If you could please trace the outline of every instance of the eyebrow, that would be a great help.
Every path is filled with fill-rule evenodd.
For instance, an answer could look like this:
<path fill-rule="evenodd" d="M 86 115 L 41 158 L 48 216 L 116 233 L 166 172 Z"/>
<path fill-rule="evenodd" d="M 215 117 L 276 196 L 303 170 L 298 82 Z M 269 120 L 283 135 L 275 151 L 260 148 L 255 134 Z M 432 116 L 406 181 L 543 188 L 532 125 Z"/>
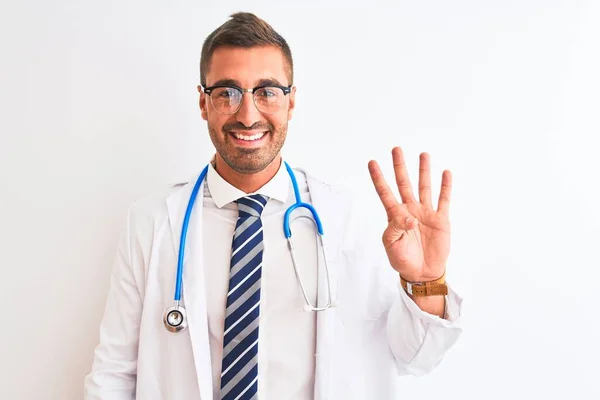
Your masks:
<path fill-rule="evenodd" d="M 217 81 L 212 85 L 209 86 L 218 86 L 222 85 L 231 86 L 237 86 L 239 87 L 240 85 L 238 81 L 231 79 L 222 79 Z"/>
<path fill-rule="evenodd" d="M 218 86 L 222 85 L 229 86 L 233 86 L 242 87 L 242 86 L 239 81 L 232 79 L 220 79 L 215 82 L 212 86 Z M 260 79 L 257 83 L 255 87 L 264 86 L 268 86 L 272 85 L 283 86 L 277 79 L 273 78 L 268 78 L 264 79 Z"/>
<path fill-rule="evenodd" d="M 283 86 L 277 79 L 273 78 L 269 78 L 267 79 L 263 79 L 259 80 L 257 86 L 271 86 L 269 85 Z"/>

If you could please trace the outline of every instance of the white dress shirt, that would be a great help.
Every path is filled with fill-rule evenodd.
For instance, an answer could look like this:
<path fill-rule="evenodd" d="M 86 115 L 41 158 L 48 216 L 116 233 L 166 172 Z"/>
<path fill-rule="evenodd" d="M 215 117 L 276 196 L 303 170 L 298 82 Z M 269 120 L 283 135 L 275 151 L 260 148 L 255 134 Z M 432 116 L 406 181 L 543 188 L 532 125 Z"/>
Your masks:
<path fill-rule="evenodd" d="M 285 237 L 283 233 L 283 216 L 286 210 L 295 200 L 290 178 L 283 163 L 276 175 L 256 193 L 268 196 L 269 200 L 262 214 L 264 248 L 261 284 L 258 355 L 258 395 L 260 400 L 273 400 L 290 399 L 307 400 L 313 398 L 314 386 L 316 332 L 316 313 L 303 311 L 304 299 L 296 277 Z M 228 183 L 219 175 L 211 164 L 208 171 L 204 193 L 203 226 L 204 272 L 214 393 L 214 399 L 220 398 L 220 381 L 222 357 L 223 333 L 233 236 L 238 216 L 238 208 L 234 201 L 248 195 Z M 312 303 L 316 303 L 317 244 L 314 225 L 307 219 L 301 218 L 291 224 L 296 257 L 307 295 Z M 295 170 L 302 201 L 311 203 L 305 175 Z M 304 208 L 295 210 L 291 218 L 310 214 Z"/>

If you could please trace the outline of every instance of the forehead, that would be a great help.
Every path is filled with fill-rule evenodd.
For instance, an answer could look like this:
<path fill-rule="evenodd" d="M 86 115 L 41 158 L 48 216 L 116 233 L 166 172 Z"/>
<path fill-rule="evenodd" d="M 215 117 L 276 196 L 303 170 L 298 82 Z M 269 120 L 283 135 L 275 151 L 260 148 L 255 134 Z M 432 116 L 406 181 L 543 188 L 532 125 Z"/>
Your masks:
<path fill-rule="evenodd" d="M 263 46 L 259 47 L 246 48 L 234 47 L 219 47 L 213 53 L 206 77 L 206 82 L 208 86 L 212 85 L 214 82 L 222 80 L 232 80 L 237 81 L 242 87 L 251 87 L 261 80 L 270 79 L 274 79 L 283 85 L 288 85 L 287 70 L 287 63 L 281 50 L 273 46 Z"/>

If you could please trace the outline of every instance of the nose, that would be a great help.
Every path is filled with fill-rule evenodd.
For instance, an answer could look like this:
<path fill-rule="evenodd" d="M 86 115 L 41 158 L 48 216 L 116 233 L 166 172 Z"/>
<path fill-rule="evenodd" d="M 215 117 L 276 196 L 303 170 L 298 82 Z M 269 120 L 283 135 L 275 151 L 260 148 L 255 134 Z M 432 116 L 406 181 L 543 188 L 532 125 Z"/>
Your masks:
<path fill-rule="evenodd" d="M 256 122 L 261 121 L 261 113 L 256 107 L 254 103 L 253 94 L 245 92 L 242 96 L 240 108 L 236 114 L 236 120 L 241 123 L 248 127 L 252 126 Z"/>

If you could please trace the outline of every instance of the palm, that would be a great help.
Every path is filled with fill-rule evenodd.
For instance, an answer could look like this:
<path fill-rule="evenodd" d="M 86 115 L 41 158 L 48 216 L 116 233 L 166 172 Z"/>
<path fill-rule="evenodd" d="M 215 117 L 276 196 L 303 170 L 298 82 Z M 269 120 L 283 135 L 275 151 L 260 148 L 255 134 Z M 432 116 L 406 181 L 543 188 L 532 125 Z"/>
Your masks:
<path fill-rule="evenodd" d="M 376 162 L 369 163 L 369 168 L 374 185 L 386 210 L 388 221 L 388 226 L 384 232 L 382 239 L 390 264 L 401 276 L 410 281 L 425 281 L 437 279 L 444 274 L 447 260 L 450 249 L 450 226 L 448 214 L 451 184 L 451 178 L 450 171 L 444 171 L 442 178 L 442 185 L 437 211 L 432 206 L 430 184 L 429 157 L 425 152 L 421 156 L 420 161 L 419 186 L 419 195 L 420 201 L 416 201 L 413 195 L 401 149 L 396 147 L 393 152 L 394 167 L 397 185 L 402 199 L 402 204 L 398 202 L 385 181 Z M 412 219 L 407 223 L 407 217 Z"/>

